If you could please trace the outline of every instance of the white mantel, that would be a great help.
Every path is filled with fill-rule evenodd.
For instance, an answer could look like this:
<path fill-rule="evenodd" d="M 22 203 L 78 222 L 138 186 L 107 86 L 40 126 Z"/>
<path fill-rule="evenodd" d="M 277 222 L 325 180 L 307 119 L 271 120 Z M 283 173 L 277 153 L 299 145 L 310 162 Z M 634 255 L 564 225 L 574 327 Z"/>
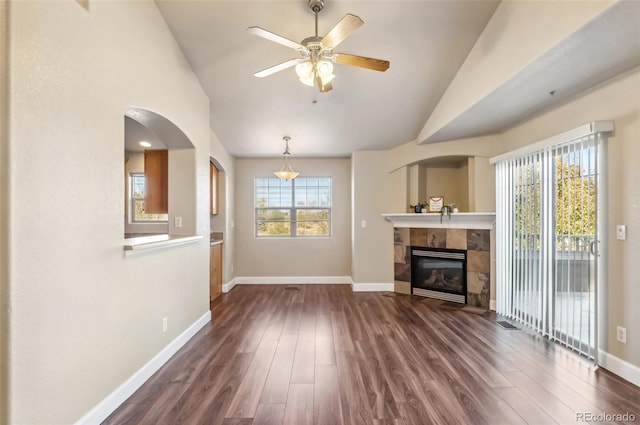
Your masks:
<path fill-rule="evenodd" d="M 495 225 L 495 212 L 465 212 L 463 213 L 452 213 L 450 218 L 446 215 L 441 217 L 440 213 L 387 213 L 382 215 L 385 219 L 393 223 L 394 227 L 401 228 L 446 228 L 469 229 L 493 229 Z"/>

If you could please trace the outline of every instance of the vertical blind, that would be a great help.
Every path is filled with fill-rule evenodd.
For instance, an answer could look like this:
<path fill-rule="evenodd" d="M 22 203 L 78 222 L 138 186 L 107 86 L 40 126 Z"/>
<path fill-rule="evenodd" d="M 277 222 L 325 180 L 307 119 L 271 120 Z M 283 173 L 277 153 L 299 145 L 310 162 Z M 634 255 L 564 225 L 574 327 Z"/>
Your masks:
<path fill-rule="evenodd" d="M 596 358 L 597 285 L 598 231 L 597 223 L 599 168 L 599 146 L 604 139 L 601 133 L 592 133 L 562 142 L 556 141 L 540 145 L 534 150 L 491 161 L 496 165 L 496 255 L 497 313 L 522 324 L 590 358 Z"/>

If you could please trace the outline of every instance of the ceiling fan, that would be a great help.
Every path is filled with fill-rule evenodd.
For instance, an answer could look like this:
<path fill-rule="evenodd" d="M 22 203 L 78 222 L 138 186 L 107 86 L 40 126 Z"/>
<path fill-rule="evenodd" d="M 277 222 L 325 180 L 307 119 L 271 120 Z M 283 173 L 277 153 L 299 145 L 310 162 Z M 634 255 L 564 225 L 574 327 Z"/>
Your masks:
<path fill-rule="evenodd" d="M 331 82 L 334 78 L 333 69 L 333 63 L 354 66 L 384 72 L 389 68 L 389 61 L 342 53 L 334 53 L 333 49 L 365 23 L 358 16 L 348 13 L 323 37 L 318 37 L 318 13 L 324 8 L 324 0 L 308 0 L 309 7 L 315 15 L 315 35 L 304 39 L 299 43 L 258 27 L 249 27 L 247 31 L 255 35 L 291 48 L 299 52 L 302 57 L 293 59 L 270 67 L 253 74 L 257 77 L 262 78 L 291 67 L 295 66 L 297 75 L 302 83 L 312 87 L 316 84 L 320 92 L 326 92 L 332 89 Z"/>

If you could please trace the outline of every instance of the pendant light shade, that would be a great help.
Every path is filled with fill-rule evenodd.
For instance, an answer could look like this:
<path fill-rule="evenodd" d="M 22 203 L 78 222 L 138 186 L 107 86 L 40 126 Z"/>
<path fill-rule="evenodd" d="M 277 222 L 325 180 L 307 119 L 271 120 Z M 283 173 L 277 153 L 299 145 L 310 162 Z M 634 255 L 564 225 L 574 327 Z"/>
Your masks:
<path fill-rule="evenodd" d="M 294 171 L 290 163 L 290 155 L 288 143 L 291 138 L 287 136 L 284 136 L 283 139 L 285 142 L 285 150 L 283 153 L 284 161 L 282 166 L 279 171 L 273 173 L 278 177 L 284 180 L 288 180 L 295 179 L 299 174 L 298 172 Z"/>

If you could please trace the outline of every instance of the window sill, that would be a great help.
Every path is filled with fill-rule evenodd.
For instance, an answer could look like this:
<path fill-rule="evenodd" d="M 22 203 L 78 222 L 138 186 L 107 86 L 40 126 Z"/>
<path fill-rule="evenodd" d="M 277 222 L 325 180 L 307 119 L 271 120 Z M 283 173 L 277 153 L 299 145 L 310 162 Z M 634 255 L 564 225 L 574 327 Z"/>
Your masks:
<path fill-rule="evenodd" d="M 190 236 L 172 236 L 165 234 L 157 235 L 125 239 L 124 247 L 125 255 L 130 255 L 161 249 L 198 242 L 198 241 L 204 238 L 200 235 Z"/>

